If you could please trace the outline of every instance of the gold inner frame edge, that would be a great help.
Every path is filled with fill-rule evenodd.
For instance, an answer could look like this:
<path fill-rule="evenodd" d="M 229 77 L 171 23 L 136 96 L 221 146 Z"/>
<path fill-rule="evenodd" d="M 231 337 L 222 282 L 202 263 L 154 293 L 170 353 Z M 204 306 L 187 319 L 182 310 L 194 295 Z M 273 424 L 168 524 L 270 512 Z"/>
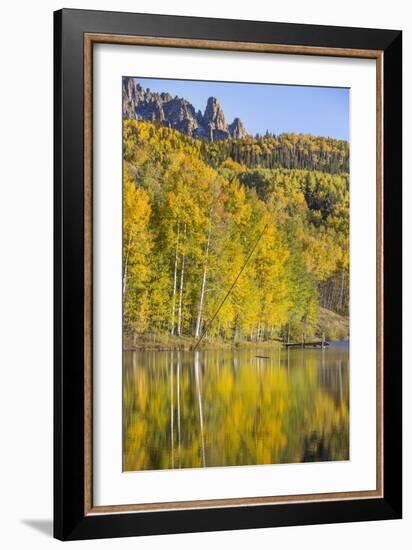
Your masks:
<path fill-rule="evenodd" d="M 84 270 L 84 438 L 84 515 L 161 511 L 249 506 L 310 502 L 383 498 L 383 296 L 383 98 L 383 50 L 370 50 L 240 42 L 109 34 L 85 33 L 84 38 Z M 377 288 L 376 297 L 377 323 L 376 346 L 377 357 L 376 368 L 376 489 L 369 491 L 359 491 L 261 497 L 250 497 L 172 502 L 94 506 L 93 501 L 93 300 L 93 47 L 95 43 L 160 47 L 285 54 L 376 59 L 376 248 L 376 278 Z"/>

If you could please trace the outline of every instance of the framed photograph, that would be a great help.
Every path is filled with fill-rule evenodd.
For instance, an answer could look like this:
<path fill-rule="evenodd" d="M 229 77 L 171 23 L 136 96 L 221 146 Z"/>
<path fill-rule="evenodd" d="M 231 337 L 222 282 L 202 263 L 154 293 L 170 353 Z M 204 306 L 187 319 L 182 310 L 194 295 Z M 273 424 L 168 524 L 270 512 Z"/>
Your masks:
<path fill-rule="evenodd" d="M 402 34 L 397 31 L 75 10 L 55 12 L 55 516 L 55 537 L 66 540 L 401 518 L 402 504 L 401 332 Z"/>

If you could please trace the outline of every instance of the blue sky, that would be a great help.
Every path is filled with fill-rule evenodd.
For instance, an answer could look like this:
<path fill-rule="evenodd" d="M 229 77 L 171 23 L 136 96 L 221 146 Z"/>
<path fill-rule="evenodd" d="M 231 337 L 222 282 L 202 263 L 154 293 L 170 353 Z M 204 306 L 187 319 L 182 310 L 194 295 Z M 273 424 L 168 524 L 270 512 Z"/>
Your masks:
<path fill-rule="evenodd" d="M 253 135 L 257 133 L 264 134 L 266 130 L 275 134 L 284 132 L 307 133 L 314 135 L 349 140 L 349 89 L 320 87 L 265 84 L 253 84 L 140 78 L 136 77 L 142 86 L 157 92 L 166 92 L 185 98 L 198 110 L 204 111 L 209 96 L 217 97 L 223 107 L 227 122 L 231 122 L 237 116 L 242 120 L 249 134 Z"/>

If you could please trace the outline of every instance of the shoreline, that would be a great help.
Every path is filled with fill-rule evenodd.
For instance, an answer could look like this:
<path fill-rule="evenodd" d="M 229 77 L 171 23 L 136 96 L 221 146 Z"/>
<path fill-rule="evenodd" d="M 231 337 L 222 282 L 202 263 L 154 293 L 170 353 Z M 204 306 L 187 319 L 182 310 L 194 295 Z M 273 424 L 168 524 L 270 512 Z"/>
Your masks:
<path fill-rule="evenodd" d="M 123 349 L 124 352 L 128 351 L 195 351 L 196 343 L 195 339 L 186 339 L 181 342 L 166 343 L 162 342 L 146 342 L 139 344 L 124 346 Z M 283 347 L 283 342 L 275 341 L 271 341 L 257 342 L 253 341 L 235 342 L 213 341 L 206 341 L 201 343 L 197 349 L 198 351 L 211 350 L 222 350 L 245 349 L 257 347 L 265 347 L 276 348 Z"/>
<path fill-rule="evenodd" d="M 198 351 L 223 351 L 253 349 L 274 349 L 279 350 L 279 348 L 286 351 L 288 350 L 284 342 L 276 341 L 249 341 L 233 343 L 234 342 L 206 342 L 197 348 Z M 154 342 L 148 345 L 148 343 L 126 346 L 121 350 L 124 352 L 150 352 L 157 351 L 161 352 L 184 351 L 195 351 L 195 341 L 190 344 L 186 341 L 179 344 L 168 345 L 158 342 Z M 328 346 L 324 349 L 333 349 L 345 347 L 349 347 L 351 341 L 330 341 Z M 302 349 L 298 344 L 296 347 L 290 348 L 290 351 Z M 306 347 L 305 350 L 313 350 L 318 348 Z"/>

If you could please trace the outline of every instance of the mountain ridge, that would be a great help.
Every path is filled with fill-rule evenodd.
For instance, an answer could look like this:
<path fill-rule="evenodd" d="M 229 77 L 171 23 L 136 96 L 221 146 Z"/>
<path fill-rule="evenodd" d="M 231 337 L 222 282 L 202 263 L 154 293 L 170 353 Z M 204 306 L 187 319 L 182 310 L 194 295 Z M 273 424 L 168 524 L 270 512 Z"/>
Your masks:
<path fill-rule="evenodd" d="M 237 139 L 249 136 L 240 118 L 236 117 L 231 123 L 227 123 L 223 109 L 216 97 L 209 97 L 204 112 L 195 109 L 193 105 L 185 99 L 165 92 L 152 92 L 149 88 L 145 89 L 133 77 L 124 77 L 122 90 L 123 98 L 123 119 L 134 119 L 160 123 L 167 127 L 172 128 L 194 138 L 200 138 L 213 142 L 233 138 Z"/>

